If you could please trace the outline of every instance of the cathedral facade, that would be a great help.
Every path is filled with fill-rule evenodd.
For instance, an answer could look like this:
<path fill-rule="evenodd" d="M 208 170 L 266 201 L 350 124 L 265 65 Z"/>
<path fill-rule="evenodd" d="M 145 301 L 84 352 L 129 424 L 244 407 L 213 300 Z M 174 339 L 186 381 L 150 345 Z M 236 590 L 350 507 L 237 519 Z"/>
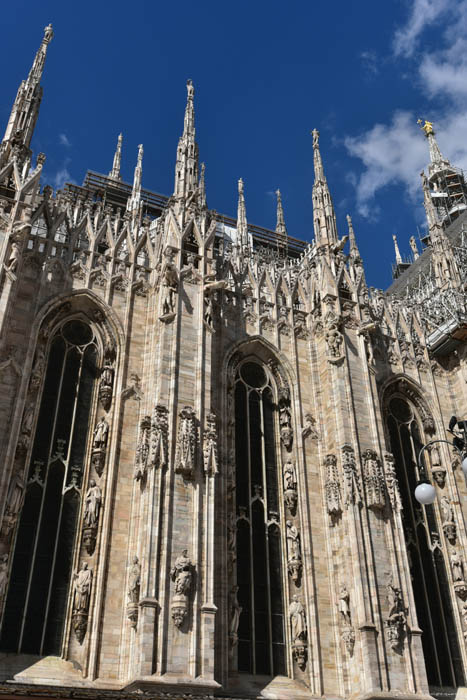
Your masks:
<path fill-rule="evenodd" d="M 404 262 L 396 248 L 395 280 L 387 292 L 368 287 L 350 216 L 346 235 L 340 236 L 321 157 L 318 131 L 313 131 L 314 183 L 313 187 L 314 239 L 311 245 L 288 235 L 279 191 L 275 232 L 248 224 L 243 185 L 239 180 L 237 220 L 209 209 L 195 135 L 193 84 L 188 81 L 183 131 L 176 151 L 174 192 L 169 198 L 142 188 L 143 149 L 140 145 L 132 186 L 120 179 L 121 137 L 108 176 L 89 171 L 82 186 L 69 184 L 56 193 L 41 177 L 45 154 L 32 158 L 30 146 L 42 96 L 41 77 L 53 29 L 48 26 L 27 79 L 21 82 L 0 149 L 0 598 L 0 696 L 126 698 L 136 693 L 155 698 L 425 698 L 465 687 L 467 668 L 467 492 L 462 469 L 462 430 L 454 448 L 448 423 L 467 406 L 467 188 L 462 174 L 440 153 L 431 123 L 424 125 L 430 163 L 421 183 L 428 226 L 421 251 L 412 240 L 413 260 Z M 423 507 L 412 495 L 419 480 L 434 485 L 436 501 Z"/>

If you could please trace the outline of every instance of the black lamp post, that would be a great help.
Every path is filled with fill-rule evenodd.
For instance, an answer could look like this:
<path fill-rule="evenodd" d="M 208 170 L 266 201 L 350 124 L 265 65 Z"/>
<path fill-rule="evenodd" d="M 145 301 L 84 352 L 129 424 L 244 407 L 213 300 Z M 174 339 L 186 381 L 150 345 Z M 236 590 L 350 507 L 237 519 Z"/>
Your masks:
<path fill-rule="evenodd" d="M 428 479 L 422 459 L 423 452 L 435 443 L 445 443 L 455 448 L 460 458 L 463 472 L 467 482 L 467 421 L 458 421 L 454 415 L 449 422 L 448 431 L 454 435 L 452 443 L 447 440 L 439 439 L 431 441 L 422 447 L 418 456 L 418 466 L 420 479 L 415 489 L 415 497 L 417 501 L 423 505 L 432 504 L 436 497 L 436 493 L 435 489 Z"/>

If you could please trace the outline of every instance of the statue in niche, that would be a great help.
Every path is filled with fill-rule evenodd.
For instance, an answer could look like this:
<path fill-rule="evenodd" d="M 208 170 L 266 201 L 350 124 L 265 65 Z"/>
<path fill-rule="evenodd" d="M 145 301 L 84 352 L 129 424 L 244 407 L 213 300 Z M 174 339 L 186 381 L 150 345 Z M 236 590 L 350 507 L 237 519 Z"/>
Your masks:
<path fill-rule="evenodd" d="M 192 578 L 192 563 L 190 559 L 187 555 L 187 551 L 185 548 L 176 560 L 174 566 L 171 571 L 171 577 L 175 584 L 175 593 L 187 595 L 190 591 Z"/>
<path fill-rule="evenodd" d="M 18 267 L 21 256 L 21 252 L 20 247 L 16 241 L 13 241 L 11 247 L 10 253 L 6 268 L 11 273 L 15 274 Z"/>
<path fill-rule="evenodd" d="M 93 449 L 105 449 L 107 442 L 108 436 L 109 426 L 103 415 L 100 420 L 96 425 L 93 435 Z"/>
<path fill-rule="evenodd" d="M 340 587 L 339 594 L 339 600 L 338 607 L 341 614 L 346 625 L 351 625 L 350 602 L 350 595 L 345 584 Z"/>
<path fill-rule="evenodd" d="M 305 415 L 305 424 L 303 428 L 302 433 L 303 437 L 306 438 L 310 437 L 313 439 L 318 439 L 319 435 L 316 429 L 316 420 L 310 412 Z"/>
<path fill-rule="evenodd" d="M 45 367 L 45 353 L 42 347 L 39 346 L 36 352 L 36 356 L 33 368 L 31 374 L 30 384 L 31 388 L 35 390 L 39 387 L 41 382 L 44 375 Z"/>
<path fill-rule="evenodd" d="M 288 559 L 301 559 L 300 544 L 300 536 L 297 528 L 293 525 L 292 521 L 288 520 L 286 524 L 286 535 L 287 541 Z"/>
<path fill-rule="evenodd" d="M 162 292 L 162 315 L 165 316 L 172 315 L 175 311 L 175 297 L 178 287 L 178 275 L 174 263 L 170 260 L 168 260 L 165 267 L 163 275 Z"/>
<path fill-rule="evenodd" d="M 102 493 L 100 487 L 96 485 L 95 479 L 91 479 L 89 483 L 89 487 L 85 497 L 85 506 L 84 523 L 85 527 L 96 527 L 98 523 L 100 510 L 102 501 Z"/>
<path fill-rule="evenodd" d="M 134 603 L 138 603 L 140 594 L 141 576 L 141 566 L 137 556 L 133 557 L 133 562 L 130 571 L 129 576 L 128 595 L 130 602 Z"/>
<path fill-rule="evenodd" d="M 464 582 L 464 577 L 463 564 L 461 559 L 457 551 L 453 550 L 451 557 L 452 574 L 454 582 Z"/>
<path fill-rule="evenodd" d="M 387 585 L 388 617 L 386 621 L 386 631 L 388 643 L 393 650 L 397 650 L 401 647 L 405 630 L 406 622 L 406 612 L 404 608 L 401 591 L 394 583 L 391 578 Z"/>
<path fill-rule="evenodd" d="M 284 498 L 287 506 L 292 513 L 294 513 L 297 502 L 297 485 L 295 467 L 293 463 L 289 461 L 284 465 L 283 474 Z"/>
<path fill-rule="evenodd" d="M 446 537 L 451 544 L 455 544 L 456 538 L 456 527 L 454 519 L 454 514 L 451 502 L 449 500 L 445 495 L 441 500 L 442 526 Z"/>
<path fill-rule="evenodd" d="M 330 361 L 335 361 L 341 359 L 343 356 L 342 349 L 343 341 L 343 337 L 338 328 L 336 323 L 332 322 L 328 327 L 325 334 L 325 339 L 327 347 L 327 356 Z"/>
<path fill-rule="evenodd" d="M 400 494 L 393 455 L 390 453 L 385 453 L 384 458 L 386 481 L 386 486 L 389 498 L 393 511 L 397 512 L 401 510 L 402 506 Z"/>
<path fill-rule="evenodd" d="M 291 603 L 289 607 L 289 612 L 291 628 L 292 644 L 292 649 L 293 655 L 300 669 L 304 670 L 306 663 L 307 624 L 305 610 L 297 595 L 294 595 Z"/>
<path fill-rule="evenodd" d="M 113 388 L 114 369 L 109 360 L 105 360 L 104 366 L 101 370 L 101 376 L 99 386 L 99 399 L 105 411 L 108 411 L 111 405 Z"/>
<path fill-rule="evenodd" d="M 87 612 L 89 607 L 91 587 L 92 583 L 92 569 L 89 569 L 87 562 L 83 562 L 82 567 L 78 572 L 74 574 L 74 581 L 73 588 L 74 592 L 73 603 L 73 612 Z"/>

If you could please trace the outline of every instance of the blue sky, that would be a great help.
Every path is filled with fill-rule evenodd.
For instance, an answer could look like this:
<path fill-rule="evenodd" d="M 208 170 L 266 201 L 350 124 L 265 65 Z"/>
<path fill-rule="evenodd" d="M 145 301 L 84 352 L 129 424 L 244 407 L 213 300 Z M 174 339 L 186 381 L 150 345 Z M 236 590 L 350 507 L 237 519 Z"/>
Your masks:
<path fill-rule="evenodd" d="M 244 178 L 248 220 L 259 225 L 275 228 L 275 189 L 281 189 L 289 234 L 309 241 L 312 237 L 311 193 L 313 178 L 311 128 L 318 127 L 325 170 L 334 201 L 341 236 L 346 232 L 345 214 L 351 213 L 370 285 L 386 288 L 391 280 L 392 234 L 397 233 L 402 255 L 410 253 L 408 241 L 424 223 L 419 173 L 427 163 L 429 149 L 415 121 L 422 116 L 434 121 L 441 150 L 456 166 L 467 167 L 467 0 L 438 0 L 330 2 L 255 0 L 228 3 L 205 1 L 99 3 L 17 0 L 2 9 L 0 121 L 3 130 L 20 80 L 26 76 L 45 25 L 52 21 L 55 37 L 49 49 L 43 82 L 44 97 L 32 147 L 46 153 L 45 178 L 56 187 L 69 180 L 81 183 L 87 169 L 109 172 L 118 132 L 124 133 L 122 175 L 131 182 L 139 143 L 144 143 L 143 187 L 167 194 L 172 192 L 176 145 L 182 129 L 187 77 L 194 79 L 197 135 L 201 161 L 205 161 L 208 206 L 235 217 L 238 177 Z"/>

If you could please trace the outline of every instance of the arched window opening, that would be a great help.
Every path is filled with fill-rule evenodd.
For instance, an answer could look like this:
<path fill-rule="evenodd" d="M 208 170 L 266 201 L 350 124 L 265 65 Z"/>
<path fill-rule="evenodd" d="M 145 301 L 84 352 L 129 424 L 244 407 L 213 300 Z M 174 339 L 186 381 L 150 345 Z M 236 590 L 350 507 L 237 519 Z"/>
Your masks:
<path fill-rule="evenodd" d="M 422 630 L 422 643 L 428 680 L 431 686 L 457 687 L 464 684 L 461 655 L 454 620 L 445 562 L 442 552 L 438 546 L 439 536 L 433 505 L 421 507 L 413 496 L 418 479 L 417 457 L 425 442 L 419 418 L 413 405 L 403 396 L 393 395 L 388 404 L 386 417 L 392 451 L 394 455 L 403 508 L 402 517 L 410 565 L 413 590 L 419 626 Z"/>
<path fill-rule="evenodd" d="M 237 571 L 238 601 L 242 609 L 238 631 L 238 671 L 264 675 L 286 674 L 281 532 L 279 526 L 278 476 L 276 455 L 277 437 L 274 414 L 273 392 L 269 376 L 261 364 L 249 361 L 242 364 L 237 374 L 235 386 L 236 462 L 237 533 Z"/>
<path fill-rule="evenodd" d="M 0 647 L 3 651 L 33 654 L 60 654 L 69 590 L 80 501 L 80 493 L 94 382 L 97 372 L 97 348 L 94 333 L 88 324 L 76 319 L 66 322 L 52 340 L 31 456 L 25 498 L 15 542 L 12 567 L 0 639 Z"/>

